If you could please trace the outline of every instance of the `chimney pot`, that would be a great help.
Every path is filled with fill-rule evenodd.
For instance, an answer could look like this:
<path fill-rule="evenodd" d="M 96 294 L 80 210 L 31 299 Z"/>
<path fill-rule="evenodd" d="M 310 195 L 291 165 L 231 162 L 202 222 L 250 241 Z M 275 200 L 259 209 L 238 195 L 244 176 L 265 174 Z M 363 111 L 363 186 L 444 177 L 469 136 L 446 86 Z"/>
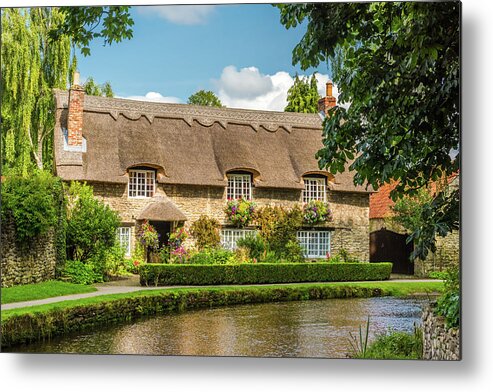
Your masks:
<path fill-rule="evenodd" d="M 326 96 L 328 97 L 332 97 L 332 87 L 333 85 L 331 81 L 328 81 L 326 84 Z"/>
<path fill-rule="evenodd" d="M 76 86 L 80 85 L 80 75 L 79 71 L 76 70 L 74 73 L 73 81 L 73 85 L 78 85 Z"/>
<path fill-rule="evenodd" d="M 326 117 L 327 115 L 328 117 L 328 110 L 336 106 L 336 101 L 335 97 L 332 96 L 332 90 L 333 84 L 330 80 L 326 84 L 326 96 L 322 98 L 318 101 L 318 108 L 319 112 L 324 112 Z"/>

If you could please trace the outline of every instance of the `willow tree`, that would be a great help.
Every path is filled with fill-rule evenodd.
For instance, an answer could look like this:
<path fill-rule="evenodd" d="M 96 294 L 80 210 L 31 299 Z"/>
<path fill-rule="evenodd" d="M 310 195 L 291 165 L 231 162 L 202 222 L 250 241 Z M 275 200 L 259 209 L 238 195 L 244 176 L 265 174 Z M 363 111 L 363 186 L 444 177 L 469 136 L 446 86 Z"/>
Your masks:
<path fill-rule="evenodd" d="M 3 163 L 7 168 L 16 167 L 25 175 L 35 165 L 41 168 L 50 168 L 52 164 L 53 129 L 54 125 L 53 96 L 52 88 L 66 88 L 70 68 L 71 48 L 71 39 L 64 35 L 53 41 L 49 40 L 48 34 L 55 26 L 63 21 L 64 15 L 55 8 L 14 9 L 7 8 L 2 10 L 2 45 L 1 49 L 2 63 L 1 67 L 2 77 L 1 93 L 2 137 L 2 151 Z"/>

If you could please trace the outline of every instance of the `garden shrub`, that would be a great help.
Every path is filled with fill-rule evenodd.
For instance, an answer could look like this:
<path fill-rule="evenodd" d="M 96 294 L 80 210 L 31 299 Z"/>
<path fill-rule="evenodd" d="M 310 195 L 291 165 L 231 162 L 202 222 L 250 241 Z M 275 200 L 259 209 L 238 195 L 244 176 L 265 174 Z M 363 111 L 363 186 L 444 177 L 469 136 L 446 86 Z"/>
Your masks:
<path fill-rule="evenodd" d="M 201 215 L 198 220 L 194 221 L 190 228 L 190 233 L 195 240 L 195 244 L 198 250 L 202 250 L 206 248 L 214 248 L 220 246 L 220 236 L 219 232 L 220 224 L 216 219 L 208 217 L 207 215 Z"/>
<path fill-rule="evenodd" d="M 88 284 L 104 281 L 103 276 L 99 271 L 98 273 L 93 263 L 84 263 L 78 260 L 68 260 L 62 273 L 62 278 L 66 279 L 72 283 L 89 285 Z"/>
<path fill-rule="evenodd" d="M 67 254 L 70 259 L 75 260 L 86 261 L 92 258 L 96 260 L 101 260 L 101 254 L 114 246 L 116 239 L 115 233 L 120 224 L 120 220 L 117 213 L 100 201 L 94 198 L 92 187 L 78 182 L 72 182 L 67 191 L 68 198 L 67 229 Z"/>
<path fill-rule="evenodd" d="M 267 250 L 266 244 L 262 238 L 257 232 L 253 234 L 249 234 L 243 238 L 238 239 L 236 243 L 238 248 L 245 248 L 248 252 L 248 257 L 251 259 L 255 259 L 259 261 L 264 257 Z"/>
<path fill-rule="evenodd" d="M 140 280 L 142 285 L 201 285 L 236 284 L 286 283 L 307 282 L 352 281 L 384 280 L 389 279 L 392 267 L 392 263 L 343 263 L 339 264 L 333 263 L 249 263 L 245 264 L 199 265 L 145 264 L 140 269 Z"/>
<path fill-rule="evenodd" d="M 236 264 L 236 257 L 234 252 L 225 249 L 219 248 L 207 248 L 191 256 L 188 262 L 191 264 L 200 264 L 204 265 L 221 264 Z"/>
<path fill-rule="evenodd" d="M 443 294 L 438 298 L 435 313 L 445 318 L 447 328 L 458 327 L 460 323 L 460 285 L 459 268 L 452 268 L 447 271 L 447 276 L 444 283 L 445 289 Z"/>
<path fill-rule="evenodd" d="M 328 255 L 327 260 L 328 262 L 339 263 L 352 263 L 359 262 L 359 259 L 352 255 L 345 249 L 340 249 L 334 256 L 330 255 Z"/>
<path fill-rule="evenodd" d="M 332 213 L 327 202 L 322 201 L 318 200 L 311 200 L 311 201 L 303 205 L 303 221 L 308 224 L 318 224 L 331 221 L 332 219 Z"/>
<path fill-rule="evenodd" d="M 11 218 L 14 223 L 16 232 L 15 235 L 17 244 L 28 246 L 31 240 L 44 233 L 51 227 L 57 227 L 59 216 L 59 210 L 63 207 L 62 184 L 61 180 L 47 172 L 39 170 L 35 170 L 29 177 L 24 177 L 13 172 L 10 175 L 6 176 L 1 188 L 1 195 L 2 199 L 1 208 L 2 219 L 7 220 Z"/>

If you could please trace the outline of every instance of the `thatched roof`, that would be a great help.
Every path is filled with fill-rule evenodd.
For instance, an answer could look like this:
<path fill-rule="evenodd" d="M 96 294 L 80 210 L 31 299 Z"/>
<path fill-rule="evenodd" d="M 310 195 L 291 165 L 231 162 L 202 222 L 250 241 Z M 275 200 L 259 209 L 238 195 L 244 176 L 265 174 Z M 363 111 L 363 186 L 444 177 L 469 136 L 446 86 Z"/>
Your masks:
<path fill-rule="evenodd" d="M 128 183 L 127 170 L 133 166 L 150 166 L 158 169 L 158 182 L 166 184 L 178 184 L 227 186 L 226 173 L 232 170 L 245 170 L 253 172 L 256 187 L 303 189 L 303 175 L 309 172 L 320 172 L 314 155 L 322 146 L 322 120 L 318 114 L 307 114 L 206 107 L 191 105 L 158 103 L 90 96 L 85 96 L 83 122 L 83 135 L 87 142 L 87 151 L 82 154 L 64 151 L 62 129 L 66 127 L 68 92 L 56 90 L 57 124 L 55 146 L 56 167 L 58 175 L 67 180 L 81 180 L 120 183 Z M 354 187 L 351 172 L 336 175 L 332 186 L 334 190 L 350 192 L 367 192 L 364 187 Z"/>
<path fill-rule="evenodd" d="M 140 220 L 147 219 L 145 220 L 160 221 L 185 221 L 188 219 L 186 217 L 173 202 L 168 200 L 166 201 L 159 201 L 151 203 L 141 212 L 137 219 Z"/>

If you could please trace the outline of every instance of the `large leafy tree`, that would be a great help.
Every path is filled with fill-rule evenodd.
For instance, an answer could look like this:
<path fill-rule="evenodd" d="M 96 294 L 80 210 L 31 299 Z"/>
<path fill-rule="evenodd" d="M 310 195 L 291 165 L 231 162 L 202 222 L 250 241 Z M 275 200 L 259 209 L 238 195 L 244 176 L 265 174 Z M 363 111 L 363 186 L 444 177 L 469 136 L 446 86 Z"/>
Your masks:
<path fill-rule="evenodd" d="M 304 77 L 300 78 L 297 74 L 294 80 L 293 86 L 290 87 L 287 98 L 288 104 L 283 111 L 289 112 L 312 113 L 318 113 L 318 101 L 320 98 L 317 87 L 317 81 L 314 73 L 311 78 Z"/>
<path fill-rule="evenodd" d="M 2 163 L 6 169 L 15 167 L 25 176 L 34 167 L 50 169 L 52 165 L 53 130 L 54 126 L 53 88 L 65 89 L 73 74 L 76 64 L 73 46 L 79 46 L 84 55 L 90 54 L 88 44 L 95 38 L 102 38 L 105 44 L 110 44 L 132 36 L 131 27 L 133 23 L 128 12 L 128 7 L 73 7 L 55 8 L 40 7 L 31 9 L 11 8 L 2 9 L 1 83 L 0 90 L 2 126 Z"/>
<path fill-rule="evenodd" d="M 398 183 L 391 195 L 395 200 L 406 195 L 412 196 L 431 182 L 449 175 L 459 170 L 459 110 L 460 88 L 459 84 L 460 6 L 458 2 L 375 2 L 367 3 L 288 4 L 280 6 L 281 22 L 287 29 L 307 21 L 307 32 L 293 50 L 293 63 L 299 63 L 303 69 L 330 61 L 334 81 L 340 90 L 339 101 L 350 103 L 348 108 L 338 106 L 332 109 L 324 123 L 324 148 L 318 152 L 319 164 L 333 173 L 342 172 L 347 164 L 356 172 L 354 179 L 355 184 L 367 183 L 376 188 L 395 179 Z M 423 207 L 425 226 L 410 236 L 415 242 L 416 255 L 424 258 L 429 250 L 435 251 L 435 235 L 445 235 L 459 226 L 459 189 L 439 193 Z"/>
<path fill-rule="evenodd" d="M 188 99 L 187 103 L 190 104 L 205 106 L 219 107 L 223 106 L 219 98 L 211 91 L 200 90 L 195 93 L 191 95 Z"/>

